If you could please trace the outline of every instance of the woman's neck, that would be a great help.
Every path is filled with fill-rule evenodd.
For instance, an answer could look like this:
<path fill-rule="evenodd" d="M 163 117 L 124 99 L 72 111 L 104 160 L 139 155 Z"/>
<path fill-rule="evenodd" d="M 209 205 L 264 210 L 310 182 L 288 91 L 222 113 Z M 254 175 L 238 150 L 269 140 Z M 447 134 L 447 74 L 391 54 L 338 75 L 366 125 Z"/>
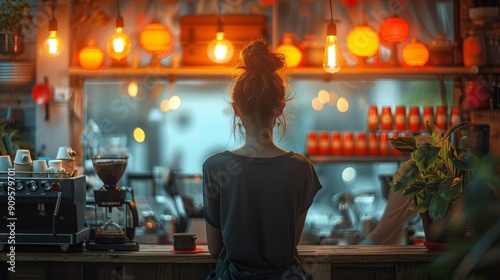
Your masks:
<path fill-rule="evenodd" d="M 273 127 L 269 126 L 258 126 L 246 124 L 245 127 L 245 142 L 240 148 L 233 150 L 233 152 L 239 154 L 252 157 L 268 157 L 279 156 L 288 152 L 280 148 L 274 143 L 273 134 Z"/>

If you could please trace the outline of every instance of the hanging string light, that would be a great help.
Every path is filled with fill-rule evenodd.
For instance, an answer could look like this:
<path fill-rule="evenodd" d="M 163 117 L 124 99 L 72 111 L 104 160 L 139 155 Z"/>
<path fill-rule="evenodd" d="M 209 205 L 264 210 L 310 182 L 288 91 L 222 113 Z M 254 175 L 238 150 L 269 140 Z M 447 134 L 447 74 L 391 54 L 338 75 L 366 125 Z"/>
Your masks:
<path fill-rule="evenodd" d="M 58 36 L 58 30 L 57 21 L 55 17 L 54 18 L 55 1 L 53 0 L 52 3 L 52 8 L 51 17 L 49 21 L 49 35 L 44 41 L 42 46 L 44 54 L 50 57 L 55 57 L 59 55 L 62 51 L 63 49 L 63 43 L 62 39 Z"/>
<path fill-rule="evenodd" d="M 333 20 L 332 0 L 329 0 L 330 8 L 331 20 L 327 27 L 327 33 L 325 47 L 323 62 L 323 66 L 324 70 L 332 74 L 338 72 L 341 68 L 341 61 L 340 50 L 336 33 L 336 26 Z"/>
<path fill-rule="evenodd" d="M 216 38 L 209 43 L 207 49 L 207 54 L 210 60 L 216 63 L 221 64 L 228 62 L 233 57 L 234 51 L 234 47 L 232 43 L 228 40 L 224 38 L 225 36 L 222 25 L 222 19 L 219 10 L 220 1 L 218 1 L 217 10 L 218 18 L 217 25 Z"/>
<path fill-rule="evenodd" d="M 115 33 L 108 38 L 106 48 L 107 52 L 110 56 L 112 58 L 118 61 L 124 58 L 130 53 L 132 45 L 129 37 L 123 32 L 124 24 L 124 20 L 120 13 L 119 4 L 119 0 L 116 1 L 117 7 L 117 17 L 115 21 Z"/>

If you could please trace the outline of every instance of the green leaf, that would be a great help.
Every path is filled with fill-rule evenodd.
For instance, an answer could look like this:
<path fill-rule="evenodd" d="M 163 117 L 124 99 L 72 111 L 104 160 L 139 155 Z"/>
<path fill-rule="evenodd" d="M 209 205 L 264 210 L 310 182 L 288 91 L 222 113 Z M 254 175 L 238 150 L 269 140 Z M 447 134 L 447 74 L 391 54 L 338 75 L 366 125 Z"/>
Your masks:
<path fill-rule="evenodd" d="M 430 143 L 421 143 L 416 150 L 413 155 L 417 165 L 419 169 L 427 169 L 435 164 L 438 157 L 438 154 L 441 148 L 432 146 Z"/>
<path fill-rule="evenodd" d="M 470 171 L 474 169 L 477 165 L 478 160 L 476 156 L 468 149 L 462 148 L 458 148 L 458 157 L 453 154 L 448 154 L 451 159 L 455 167 L 461 170 Z"/>
<path fill-rule="evenodd" d="M 417 148 L 415 139 L 411 137 L 393 137 L 395 138 L 390 138 L 389 141 L 392 147 L 397 150 L 403 153 L 408 154 L 416 150 Z"/>
<path fill-rule="evenodd" d="M 436 196 L 433 196 L 429 205 L 429 214 L 432 221 L 435 221 L 441 219 L 446 213 L 448 209 L 448 202 L 445 200 L 439 195 L 434 195 Z"/>
<path fill-rule="evenodd" d="M 405 188 L 411 184 L 417 179 L 419 175 L 419 171 L 414 160 L 413 159 L 409 159 L 401 165 L 393 176 L 393 179 L 391 183 L 394 192 L 402 192 Z"/>
<path fill-rule="evenodd" d="M 457 197 L 462 191 L 463 183 L 462 179 L 458 177 L 454 178 L 450 176 L 444 178 L 440 184 L 439 187 L 439 194 L 442 198 L 448 202 Z"/>
<path fill-rule="evenodd" d="M 416 180 L 418 181 L 416 181 L 403 190 L 402 195 L 405 196 L 414 196 L 421 192 L 425 187 L 425 182 Z"/>
<path fill-rule="evenodd" d="M 466 126 L 471 124 L 471 122 L 461 122 L 449 128 L 448 129 L 443 137 L 443 139 L 447 139 L 451 134 L 457 130 L 458 130 Z"/>
<path fill-rule="evenodd" d="M 432 138 L 434 142 L 432 143 L 437 143 L 441 142 L 442 137 L 441 130 L 433 123 L 428 123 L 427 126 L 427 130 L 432 137 Z"/>

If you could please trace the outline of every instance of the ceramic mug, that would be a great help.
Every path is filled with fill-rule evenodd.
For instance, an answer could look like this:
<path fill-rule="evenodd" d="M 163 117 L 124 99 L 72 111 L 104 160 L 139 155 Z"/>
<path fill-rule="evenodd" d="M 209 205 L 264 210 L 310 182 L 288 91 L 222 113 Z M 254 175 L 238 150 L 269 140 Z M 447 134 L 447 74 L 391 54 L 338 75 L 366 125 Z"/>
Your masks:
<path fill-rule="evenodd" d="M 9 155 L 1 155 L 0 158 L 0 172 L 8 172 L 8 169 L 13 167 L 11 159 Z"/>
<path fill-rule="evenodd" d="M 38 177 L 43 178 L 47 176 L 46 171 L 47 173 L 48 166 L 47 161 L 42 159 L 38 159 L 33 161 L 32 172 L 33 170 L 32 176 L 34 177 Z"/>
<path fill-rule="evenodd" d="M 61 160 L 69 160 L 73 161 L 75 160 L 76 152 L 70 147 L 62 146 L 58 148 L 56 159 Z"/>
<path fill-rule="evenodd" d="M 54 174 L 49 174 L 49 177 L 54 178 L 62 178 L 65 172 L 65 170 L 62 166 L 62 161 L 60 160 L 50 160 L 49 159 L 47 172 L 49 173 L 53 173 Z"/>

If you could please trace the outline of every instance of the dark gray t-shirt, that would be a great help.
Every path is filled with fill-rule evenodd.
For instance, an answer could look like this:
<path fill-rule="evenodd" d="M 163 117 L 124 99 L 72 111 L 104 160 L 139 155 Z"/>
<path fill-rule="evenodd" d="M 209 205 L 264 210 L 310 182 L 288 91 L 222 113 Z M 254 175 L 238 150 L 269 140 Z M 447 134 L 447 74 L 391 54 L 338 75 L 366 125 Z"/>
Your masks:
<path fill-rule="evenodd" d="M 227 254 L 232 264 L 241 270 L 252 272 L 273 269 L 286 269 L 292 264 L 295 247 L 297 221 L 299 216 L 307 211 L 311 204 L 316 193 L 322 187 L 312 164 L 305 156 L 291 152 L 280 156 L 269 158 L 254 158 L 238 155 L 227 151 L 210 156 L 203 165 L 204 199 L 204 214 L 207 222 L 213 226 L 221 230 Z"/>

